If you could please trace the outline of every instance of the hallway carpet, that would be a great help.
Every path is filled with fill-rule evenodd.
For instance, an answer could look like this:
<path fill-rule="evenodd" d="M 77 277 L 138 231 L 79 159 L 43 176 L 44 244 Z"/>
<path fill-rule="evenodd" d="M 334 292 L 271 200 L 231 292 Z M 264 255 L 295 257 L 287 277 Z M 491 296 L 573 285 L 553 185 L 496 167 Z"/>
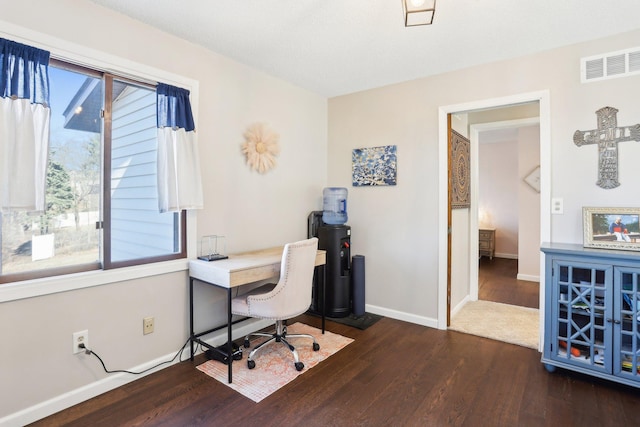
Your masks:
<path fill-rule="evenodd" d="M 531 348 L 537 350 L 539 341 L 539 309 L 523 307 L 488 301 L 479 300 L 466 303 L 451 319 L 450 330 L 466 333 Z"/>

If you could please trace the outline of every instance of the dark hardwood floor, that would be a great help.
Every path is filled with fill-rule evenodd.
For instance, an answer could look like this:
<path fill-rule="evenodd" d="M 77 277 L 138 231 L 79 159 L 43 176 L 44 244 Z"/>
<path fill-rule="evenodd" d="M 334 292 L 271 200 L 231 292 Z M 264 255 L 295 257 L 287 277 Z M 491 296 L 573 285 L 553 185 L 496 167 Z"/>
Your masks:
<path fill-rule="evenodd" d="M 35 423 L 35 426 L 390 426 L 609 426 L 638 425 L 640 413 L 640 390 L 560 370 L 552 374 L 543 369 L 538 351 L 458 332 L 438 330 L 387 318 L 383 319 L 364 331 L 329 321 L 327 330 L 354 338 L 354 342 L 259 403 L 255 403 L 196 369 L 196 365 L 204 361 L 201 355 L 193 362 L 185 361 L 143 378 Z M 320 328 L 320 318 L 304 315 L 295 319 Z"/>
<path fill-rule="evenodd" d="M 478 289 L 478 299 L 533 308 L 539 308 L 539 283 L 529 281 L 517 280 L 518 264 L 517 259 L 497 258 L 490 259 L 484 256 L 479 260 Z"/>

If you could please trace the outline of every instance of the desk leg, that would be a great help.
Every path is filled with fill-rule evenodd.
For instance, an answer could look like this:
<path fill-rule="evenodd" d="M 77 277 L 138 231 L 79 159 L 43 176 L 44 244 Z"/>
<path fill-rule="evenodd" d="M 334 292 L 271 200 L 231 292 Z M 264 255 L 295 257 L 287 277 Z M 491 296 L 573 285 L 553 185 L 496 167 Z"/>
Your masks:
<path fill-rule="evenodd" d="M 228 317 L 227 322 L 228 328 L 227 333 L 228 337 L 227 344 L 228 368 L 228 383 L 232 383 L 232 372 L 233 354 L 232 331 L 232 314 L 231 309 L 232 291 L 230 287 L 227 291 L 227 303 Z"/>
<path fill-rule="evenodd" d="M 322 301 L 321 313 L 322 319 L 322 334 L 326 333 L 325 332 L 325 320 L 326 314 L 325 316 L 326 298 L 326 264 L 323 264 L 322 267 Z"/>
<path fill-rule="evenodd" d="M 194 324 L 193 301 L 193 289 L 194 279 L 190 277 L 189 284 L 189 303 L 190 325 L 190 360 L 193 361 L 194 359 Z"/>

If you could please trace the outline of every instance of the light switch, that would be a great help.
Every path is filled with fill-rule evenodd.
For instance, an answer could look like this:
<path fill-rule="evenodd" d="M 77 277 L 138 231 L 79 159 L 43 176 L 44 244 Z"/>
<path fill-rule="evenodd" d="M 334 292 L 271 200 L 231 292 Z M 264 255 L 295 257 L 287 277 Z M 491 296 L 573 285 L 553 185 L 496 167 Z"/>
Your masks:
<path fill-rule="evenodd" d="M 563 199 L 561 198 L 552 198 L 551 203 L 551 213 L 554 214 L 563 214 Z"/>

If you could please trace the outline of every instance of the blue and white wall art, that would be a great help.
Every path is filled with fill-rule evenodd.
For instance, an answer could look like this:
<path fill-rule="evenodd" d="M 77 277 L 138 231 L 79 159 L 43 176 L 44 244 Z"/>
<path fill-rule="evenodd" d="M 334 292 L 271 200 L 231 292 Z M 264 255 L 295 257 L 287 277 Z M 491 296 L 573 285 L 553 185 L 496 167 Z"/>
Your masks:
<path fill-rule="evenodd" d="M 397 145 L 390 145 L 388 146 L 374 147 L 354 149 L 352 153 L 352 179 L 354 187 L 365 186 L 392 186 L 396 185 L 397 171 Z"/>

